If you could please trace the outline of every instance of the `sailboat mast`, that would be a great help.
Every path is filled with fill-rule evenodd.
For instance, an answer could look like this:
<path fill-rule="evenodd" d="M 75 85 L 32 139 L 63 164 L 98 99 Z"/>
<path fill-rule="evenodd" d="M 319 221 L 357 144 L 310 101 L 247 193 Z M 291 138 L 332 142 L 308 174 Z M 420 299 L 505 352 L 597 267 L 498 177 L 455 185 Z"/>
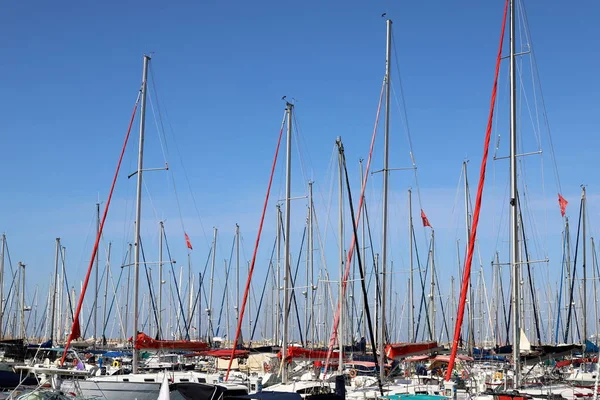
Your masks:
<path fill-rule="evenodd" d="M 208 341 L 212 344 L 214 333 L 213 320 L 212 313 L 213 297 L 214 279 L 214 275 L 216 260 L 217 236 L 217 229 L 215 226 L 214 230 L 213 249 L 213 253 L 211 269 L 210 285 L 209 292 L 209 296 L 207 308 L 208 326 L 209 326 L 208 333 L 209 336 Z"/>
<path fill-rule="evenodd" d="M 140 246 L 141 203 L 142 191 L 143 155 L 144 145 L 144 140 L 147 84 L 148 68 L 150 57 L 144 54 L 143 61 L 143 73 L 141 93 L 140 125 L 138 158 L 137 179 L 136 206 L 135 232 L 134 243 L 134 275 L 133 334 L 133 357 L 132 361 L 133 373 L 137 373 L 139 364 L 139 351 L 136 347 L 137 343 L 137 334 L 139 314 L 139 271 L 140 255 L 141 251 Z"/>
<path fill-rule="evenodd" d="M 435 239 L 434 232 L 432 229 L 431 240 L 430 258 L 431 268 L 431 273 L 430 302 L 430 306 L 431 328 L 431 341 L 436 341 L 435 319 L 435 315 L 436 311 L 435 306 L 435 272 L 434 251 L 434 247 Z"/>
<path fill-rule="evenodd" d="M 415 342 L 414 333 L 414 295 L 413 256 L 413 230 L 412 207 L 412 192 L 410 188 L 408 192 L 409 232 L 408 231 L 409 241 L 409 309 L 409 322 L 408 326 L 409 332 L 408 338 L 410 342 Z"/>
<path fill-rule="evenodd" d="M 342 373 L 344 367 L 343 363 L 344 331 L 344 298 L 343 294 L 344 264 L 344 239 L 343 241 L 344 230 L 343 217 L 344 219 L 343 206 L 343 145 L 339 135 L 336 141 L 339 149 L 338 156 L 339 178 L 339 191 L 338 195 L 339 205 L 338 221 L 339 249 L 339 295 L 340 315 L 337 334 L 338 338 L 339 355 L 338 372 Z"/>
<path fill-rule="evenodd" d="M 468 318 L 469 327 L 468 334 L 468 351 L 469 355 L 473 356 L 473 349 L 475 346 L 474 314 L 474 303 L 473 292 L 472 275 L 469 278 L 469 295 Z M 467 162 L 466 159 L 463 163 L 464 187 L 465 218 L 466 248 L 467 250 L 469 247 L 471 229 L 471 225 L 469 209 L 469 189 L 467 167 Z"/>
<path fill-rule="evenodd" d="M 54 332 L 56 313 L 55 315 L 56 309 L 56 302 L 58 282 L 58 270 L 59 264 L 60 246 L 61 248 L 60 242 L 60 238 L 56 238 L 55 262 L 54 283 L 54 287 L 53 291 L 51 307 L 50 330 L 50 341 L 51 345 L 54 345 Z"/>
<path fill-rule="evenodd" d="M 517 389 L 520 384 L 520 330 L 521 332 L 520 275 L 518 232 L 517 169 L 516 94 L 516 40 L 515 27 L 516 23 L 515 12 L 515 0 L 510 0 L 510 224 L 511 262 L 513 278 L 512 281 L 513 321 L 513 351 L 514 373 L 513 388 Z"/>
<path fill-rule="evenodd" d="M 240 310 L 239 309 L 240 305 L 240 301 L 239 297 L 240 293 L 240 233 L 239 226 L 236 222 L 236 308 L 235 306 L 236 312 L 236 326 L 238 325 L 239 321 Z M 233 343 L 234 347 L 237 348 L 237 343 Z M 248 339 L 251 337 L 249 335 Z"/>
<path fill-rule="evenodd" d="M 309 303 L 312 322 L 310 325 L 311 335 L 310 334 L 311 347 L 315 348 L 315 329 L 314 300 L 314 267 L 313 248 L 314 244 L 313 213 L 313 183 L 311 180 L 308 184 L 309 190 L 309 226 L 308 235 L 309 233 L 308 248 L 309 252 L 308 255 L 310 276 L 309 285 L 309 289 L 310 299 Z"/>
<path fill-rule="evenodd" d="M 586 191 L 585 186 L 582 186 L 582 258 L 583 280 L 583 331 L 584 343 L 588 339 L 587 328 L 587 291 L 586 250 Z"/>
<path fill-rule="evenodd" d="M 386 324 L 385 320 L 386 310 L 386 276 L 387 254 L 388 207 L 389 173 L 389 143 L 390 109 L 390 94 L 391 90 L 390 77 L 392 20 L 387 20 L 386 56 L 385 91 L 385 115 L 384 138 L 384 155 L 383 178 L 383 189 L 382 248 L 381 302 L 380 322 L 381 324 L 378 347 L 380 360 L 380 370 L 379 372 L 381 381 L 385 378 L 385 372 L 383 367 L 385 360 L 385 354 L 384 349 L 386 334 Z"/>
<path fill-rule="evenodd" d="M 95 299 L 93 303 L 94 305 L 94 331 L 93 338 L 94 336 L 93 348 L 96 349 L 97 333 L 98 332 L 97 325 L 98 319 L 97 321 L 98 307 L 98 297 L 99 275 L 99 251 L 96 251 L 95 264 Z M 96 232 L 98 233 L 100 230 L 100 206 L 99 201 L 96 205 Z"/>
<path fill-rule="evenodd" d="M 277 203 L 276 207 L 277 217 L 277 234 L 276 239 L 277 245 L 276 259 L 277 257 L 276 266 L 276 275 L 275 279 L 276 283 L 276 288 L 275 292 L 276 298 L 276 305 L 275 303 L 276 310 L 274 314 L 275 316 L 275 328 L 274 337 L 276 346 L 280 345 L 280 336 L 281 308 L 281 253 L 282 231 L 281 220 L 282 222 L 281 213 L 281 205 Z"/>
<path fill-rule="evenodd" d="M 21 329 L 21 333 L 20 338 L 26 339 L 25 313 L 25 269 L 26 265 L 24 263 L 20 262 L 19 263 L 19 267 L 20 267 L 22 272 L 21 277 Z"/>
<path fill-rule="evenodd" d="M 160 221 L 159 244 L 159 275 L 158 298 L 158 333 L 159 339 L 163 339 L 162 330 L 163 325 L 162 312 L 162 295 L 163 273 L 163 243 L 164 229 L 164 225 L 163 221 Z"/>
<path fill-rule="evenodd" d="M 103 316 L 102 321 L 103 330 L 102 339 L 102 345 L 106 347 L 106 335 L 107 313 L 107 301 L 109 285 L 110 268 L 111 252 L 112 246 L 112 242 L 109 242 L 106 263 L 105 287 L 104 298 Z"/>
<path fill-rule="evenodd" d="M 289 299 L 288 293 L 289 289 L 290 273 L 291 269 L 289 265 L 290 259 L 290 244 L 291 240 L 290 233 L 290 227 L 291 215 L 290 211 L 291 195 L 291 159 L 293 108 L 293 104 L 286 102 L 287 112 L 287 131 L 286 154 L 286 186 L 285 209 L 285 228 L 284 251 L 284 272 L 283 293 L 284 299 L 283 310 L 284 314 L 282 334 L 282 358 L 283 368 L 282 383 L 287 385 L 288 381 L 287 365 L 288 333 L 288 321 Z"/>

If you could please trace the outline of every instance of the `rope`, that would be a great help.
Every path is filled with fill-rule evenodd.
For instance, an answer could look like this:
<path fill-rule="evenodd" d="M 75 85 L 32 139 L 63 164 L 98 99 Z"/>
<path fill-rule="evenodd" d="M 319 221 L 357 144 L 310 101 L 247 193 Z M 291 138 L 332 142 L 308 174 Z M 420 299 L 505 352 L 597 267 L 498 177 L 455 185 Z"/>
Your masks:
<path fill-rule="evenodd" d="M 206 242 L 209 243 L 208 237 L 204 228 L 197 203 L 191 185 L 187 171 L 184 166 L 180 151 L 176 141 L 172 125 L 168 119 L 168 115 L 165 110 L 169 128 L 173 137 L 173 143 L 187 183 L 189 191 L 200 225 L 203 234 Z M 155 97 L 159 118 L 162 133 L 164 142 L 164 151 L 166 150 L 167 158 L 169 155 L 169 150 L 166 138 L 161 109 L 158 97 L 158 90 L 154 78 L 153 69 L 150 67 L 151 85 Z M 165 159 L 166 168 L 170 171 L 173 180 L 171 180 L 177 204 L 182 229 L 185 234 L 185 229 L 181 209 L 179 197 L 176 186 L 175 179 L 175 175 L 172 169 L 170 169 Z M 190 249 L 188 247 L 188 254 Z M 161 149 L 162 147 L 162 141 L 161 143 Z"/>
<path fill-rule="evenodd" d="M 465 264 L 459 306 L 451 355 L 445 377 L 446 382 L 451 380 L 451 379 L 459 342 L 460 334 L 464 316 L 465 303 L 469 286 L 470 278 L 470 273 L 474 250 L 480 213 L 487 162 L 491 137 L 492 126 L 496 97 L 498 77 L 502 56 L 502 50 L 504 38 L 509 1 L 506 0 L 505 5 L 499 47 L 497 56 L 494 81 L 491 98 L 487 129 L 484 144 L 484 151 L 481 166 L 475 207 L 472 228 L 468 245 L 469 247 Z"/>
<path fill-rule="evenodd" d="M 71 331 L 65 347 L 61 361 L 61 366 L 63 365 L 71 342 L 74 339 L 80 337 L 80 328 L 79 317 L 85 296 L 86 291 L 94 264 L 95 259 L 98 249 L 99 243 L 107 216 L 116 183 L 129 138 L 131 130 L 135 117 L 140 97 L 141 97 L 142 89 L 140 89 L 135 103 L 121 152 L 116 169 L 102 218 L 99 231 L 98 231 L 89 264 L 86 276 L 77 307 Z"/>
<path fill-rule="evenodd" d="M 255 245 L 247 280 L 242 304 L 237 325 L 235 339 L 233 343 L 238 343 L 239 338 L 241 331 L 242 323 L 248 298 L 252 276 L 254 271 L 257 255 L 259 245 L 267 209 L 272 184 L 282 137 L 287 112 L 286 110 L 282 121 L 276 148 L 273 161 L 265 199 Z M 226 374 L 225 380 L 228 381 L 232 363 L 234 359 L 236 346 L 232 346 L 232 351 L 230 357 Z M 286 356 L 283 354 L 282 359 Z"/>

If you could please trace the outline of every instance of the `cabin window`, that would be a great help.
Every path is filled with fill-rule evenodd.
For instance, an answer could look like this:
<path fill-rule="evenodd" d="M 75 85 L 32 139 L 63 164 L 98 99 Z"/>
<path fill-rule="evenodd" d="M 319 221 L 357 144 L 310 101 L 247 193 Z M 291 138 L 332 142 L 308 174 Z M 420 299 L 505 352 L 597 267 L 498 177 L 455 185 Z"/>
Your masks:
<path fill-rule="evenodd" d="M 123 382 L 129 382 L 129 379 L 125 378 L 124 377 Z"/>
<path fill-rule="evenodd" d="M 204 378 L 198 378 L 198 383 L 206 383 L 206 379 Z"/>
<path fill-rule="evenodd" d="M 146 378 L 145 377 L 144 382 L 155 382 L 155 380 L 151 378 Z"/>
<path fill-rule="evenodd" d="M 180 381 L 181 382 L 189 382 L 189 379 L 185 378 L 181 378 Z"/>

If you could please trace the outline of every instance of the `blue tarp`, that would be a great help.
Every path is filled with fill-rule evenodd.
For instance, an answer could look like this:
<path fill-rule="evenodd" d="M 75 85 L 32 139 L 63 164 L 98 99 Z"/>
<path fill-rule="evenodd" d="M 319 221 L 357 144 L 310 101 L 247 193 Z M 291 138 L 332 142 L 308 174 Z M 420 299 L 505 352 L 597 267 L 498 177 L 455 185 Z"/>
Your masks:
<path fill-rule="evenodd" d="M 592 342 L 588 340 L 586 340 L 585 345 L 585 353 L 598 353 L 599 351 L 599 347 L 595 344 Z"/>
<path fill-rule="evenodd" d="M 114 358 L 117 357 L 131 357 L 133 353 L 129 352 L 110 351 L 107 352 L 103 354 L 103 356 L 108 357 Z"/>

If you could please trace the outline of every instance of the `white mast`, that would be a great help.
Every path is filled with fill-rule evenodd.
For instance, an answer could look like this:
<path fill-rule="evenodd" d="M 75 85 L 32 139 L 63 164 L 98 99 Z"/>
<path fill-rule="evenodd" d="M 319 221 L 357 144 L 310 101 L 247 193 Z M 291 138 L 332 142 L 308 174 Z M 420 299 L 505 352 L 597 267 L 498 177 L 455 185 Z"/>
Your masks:
<path fill-rule="evenodd" d="M 55 344 L 53 334 L 54 336 L 54 332 L 56 317 L 56 304 L 58 281 L 59 255 L 60 255 L 60 238 L 56 238 L 55 261 L 54 284 L 53 293 L 51 303 L 50 333 L 50 337 L 51 345 L 54 346 Z M 60 314 L 58 318 L 60 321 Z"/>
<path fill-rule="evenodd" d="M 137 181 L 136 208 L 135 233 L 134 242 L 134 284 L 133 325 L 133 357 L 132 364 L 134 373 L 138 373 L 139 357 L 139 350 L 136 349 L 139 312 L 139 277 L 140 249 L 141 200 L 142 194 L 143 151 L 144 147 L 145 114 L 146 110 L 146 95 L 148 68 L 150 57 L 144 54 L 143 61 L 143 71 L 140 119 L 139 147 L 138 156 Z"/>
<path fill-rule="evenodd" d="M 515 0 L 510 0 L 510 206 L 511 262 L 513 278 L 512 281 L 513 286 L 512 290 L 513 312 L 513 351 L 514 373 L 513 388 L 517 389 L 520 385 L 520 341 L 521 323 L 520 284 L 521 280 L 518 235 L 517 168 L 516 93 L 516 55 L 515 44 L 516 40 L 515 29 L 516 20 L 515 17 Z"/>
<path fill-rule="evenodd" d="M 282 231 L 281 220 L 282 222 L 281 213 L 281 208 L 280 203 L 276 205 L 277 218 L 276 255 L 276 288 L 275 292 L 276 298 L 276 309 L 274 314 L 275 316 L 275 330 L 274 337 L 276 346 L 280 345 L 280 339 L 279 335 L 280 331 L 281 309 L 281 251 Z"/>
<path fill-rule="evenodd" d="M 386 312 L 386 275 L 387 253 L 388 208 L 388 192 L 389 170 L 389 137 L 390 103 L 390 85 L 391 39 L 392 21 L 388 19 L 387 24 L 386 59 L 385 90 L 385 115 L 384 138 L 384 155 L 383 178 L 383 195 L 382 242 L 381 295 L 381 305 L 380 320 L 381 326 L 379 334 L 379 356 L 380 378 L 382 381 L 385 377 L 384 365 L 385 359 L 384 349 L 386 334 L 386 324 L 385 320 Z"/>
<path fill-rule="evenodd" d="M 285 230 L 284 253 L 284 275 L 283 290 L 284 300 L 283 309 L 284 315 L 282 337 L 282 358 L 283 368 L 282 383 L 287 385 L 288 381 L 287 366 L 286 362 L 288 343 L 288 312 L 290 299 L 288 295 L 290 279 L 290 273 L 291 269 L 289 264 L 290 262 L 290 221 L 291 215 L 290 211 L 291 195 L 291 159 L 293 108 L 293 104 L 286 102 L 287 114 L 287 131 L 286 154 L 286 186 L 285 209 Z"/>
<path fill-rule="evenodd" d="M 94 325 L 93 338 L 94 336 L 93 348 L 96 349 L 97 335 L 98 331 L 97 327 L 98 301 L 98 296 L 99 274 L 99 255 L 100 251 L 97 250 L 95 260 L 95 296 L 93 304 L 94 304 L 94 311 L 93 315 L 94 319 Z M 99 201 L 96 205 L 96 232 L 99 233 L 100 231 L 100 206 Z"/>
<path fill-rule="evenodd" d="M 408 328 L 409 330 L 408 339 L 411 343 L 415 341 L 414 334 L 414 287 L 413 264 L 413 229 L 412 206 L 412 192 L 410 188 L 408 191 L 409 231 L 408 233 L 409 237 L 409 320 Z"/>
<path fill-rule="evenodd" d="M 207 308 L 208 324 L 209 325 L 208 332 L 209 337 L 207 341 L 212 344 L 214 334 L 214 330 L 212 314 L 213 294 L 214 279 L 214 275 L 216 260 L 217 233 L 218 231 L 216 227 L 214 227 L 213 252 L 210 281 L 209 296 Z"/>
<path fill-rule="evenodd" d="M 162 329 L 163 325 L 162 312 L 162 295 L 163 273 L 163 243 L 164 229 L 164 225 L 163 221 L 160 221 L 159 244 L 159 276 L 158 299 L 158 330 L 157 328 L 159 338 L 163 340 L 163 333 Z"/>
<path fill-rule="evenodd" d="M 588 340 L 587 325 L 587 285 L 586 246 L 586 191 L 585 186 L 582 185 L 582 193 L 581 197 L 582 201 L 582 246 L 582 257 L 583 279 L 583 329 L 584 343 Z"/>

